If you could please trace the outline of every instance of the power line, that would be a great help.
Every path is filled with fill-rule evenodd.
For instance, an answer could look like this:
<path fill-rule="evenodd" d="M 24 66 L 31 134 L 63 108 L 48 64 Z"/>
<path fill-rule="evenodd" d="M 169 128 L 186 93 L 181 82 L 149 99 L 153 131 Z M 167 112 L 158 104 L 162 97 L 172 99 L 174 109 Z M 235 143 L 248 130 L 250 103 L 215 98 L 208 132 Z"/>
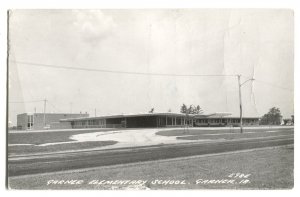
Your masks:
<path fill-rule="evenodd" d="M 51 101 L 50 103 L 47 99 L 48 102 L 54 109 L 55 110 L 59 112 L 61 112 L 61 110 L 60 110 L 56 107 L 55 107 L 54 103 L 53 105 Z"/>
<path fill-rule="evenodd" d="M 34 103 L 39 102 L 43 102 L 46 100 L 36 100 L 32 101 L 18 101 L 14 102 L 16 101 L 10 102 L 8 103 L 14 103 L 12 104 L 19 103 Z M 51 101 L 50 103 L 47 99 L 47 101 L 56 111 L 60 112 L 62 110 L 59 110 Z"/>
<path fill-rule="evenodd" d="M 230 74 L 232 75 L 226 74 L 182 74 L 162 73 L 155 73 L 137 72 L 123 71 L 113 70 L 99 69 L 91 68 L 75 67 L 63 66 L 53 65 L 47 64 L 35 63 L 20 61 L 10 61 L 17 63 L 25 65 L 29 65 L 41 67 L 55 68 L 60 69 L 74 70 L 87 71 L 96 72 L 109 73 L 120 74 L 137 75 L 156 76 L 160 76 L 181 77 L 237 77 L 237 75 L 235 74 Z M 275 84 L 258 79 L 255 78 L 255 81 L 258 82 L 263 83 L 270 86 L 284 90 L 292 91 L 294 90 L 285 87 L 279 86 Z M 247 78 L 251 78 L 253 77 L 242 75 L 241 76 L 242 77 Z"/>
<path fill-rule="evenodd" d="M 267 85 L 277 88 L 284 90 L 293 91 L 293 90 L 288 88 L 276 85 L 265 81 L 255 79 L 255 81 L 266 84 Z"/>
<path fill-rule="evenodd" d="M 152 73 L 140 72 L 120 71 L 116 70 L 96 69 L 92 68 L 74 67 L 64 66 L 52 65 L 46 64 L 34 63 L 19 61 L 11 61 L 13 62 L 22 64 L 26 65 L 30 65 L 34 66 L 43 67 L 56 68 L 60 69 L 77 70 L 86 71 L 101 72 L 105 73 L 124 74 L 137 75 L 158 76 L 185 77 L 235 77 L 236 75 L 215 74 L 181 74 L 161 73 Z"/>
<path fill-rule="evenodd" d="M 278 88 L 284 90 L 290 91 L 294 91 L 295 90 L 285 87 L 279 86 L 275 84 L 265 81 L 255 78 L 254 77 L 254 81 L 252 82 L 257 82 L 265 84 L 271 86 L 275 88 Z M 253 77 L 242 75 L 241 75 L 242 77 L 247 78 L 251 78 Z"/>

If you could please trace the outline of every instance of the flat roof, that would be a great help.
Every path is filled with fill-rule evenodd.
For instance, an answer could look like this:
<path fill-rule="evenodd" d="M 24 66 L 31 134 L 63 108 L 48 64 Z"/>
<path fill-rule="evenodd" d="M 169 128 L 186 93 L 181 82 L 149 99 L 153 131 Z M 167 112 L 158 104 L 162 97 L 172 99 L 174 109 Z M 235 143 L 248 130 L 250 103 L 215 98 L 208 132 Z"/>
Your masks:
<path fill-rule="evenodd" d="M 62 119 L 59 121 L 64 121 L 81 120 L 99 119 L 108 118 L 118 118 L 133 117 L 150 116 L 156 116 L 160 115 L 161 116 L 165 116 L 169 115 L 183 117 L 187 115 L 182 113 L 181 113 L 163 112 L 161 113 L 144 113 L 128 114 L 110 115 L 99 116 L 95 117 L 84 117 L 74 118 Z M 191 113 L 189 116 L 193 116 Z"/>
<path fill-rule="evenodd" d="M 219 118 L 241 118 L 238 116 L 233 116 L 231 113 L 227 112 L 215 112 L 217 113 L 213 113 L 205 115 L 203 115 L 207 118 L 212 118 L 210 119 Z M 258 118 L 260 117 L 253 117 L 247 116 L 243 116 L 243 119 Z M 199 116 L 199 118 L 200 118 L 204 116 Z M 196 115 L 196 119 L 198 116 L 199 115 Z"/>
<path fill-rule="evenodd" d="M 219 117 L 212 117 L 208 116 L 204 118 L 216 119 L 223 118 L 224 119 L 229 118 L 240 119 L 240 117 L 238 116 L 233 116 Z M 247 117 L 249 116 L 245 117 L 244 116 L 241 118 L 246 119 L 258 119 L 261 117 Z"/>
<path fill-rule="evenodd" d="M 62 119 L 59 121 L 67 121 L 86 120 L 102 119 L 109 118 L 121 118 L 132 117 L 151 116 L 169 116 L 186 117 L 186 114 L 180 113 L 166 112 L 163 112 L 159 113 L 145 113 L 127 114 L 109 115 L 100 116 L 94 117 L 84 117 L 72 118 Z M 222 116 L 218 113 L 214 113 L 212 114 L 206 114 L 208 115 L 200 114 L 189 114 L 188 116 L 192 117 L 201 118 L 222 118 L 222 117 L 226 118 L 240 118 L 238 117 L 229 116 L 232 114 L 226 112 L 226 117 L 224 117 L 225 115 L 225 113 L 222 113 Z M 257 117 L 243 117 L 243 119 L 252 118 L 259 118 Z"/>

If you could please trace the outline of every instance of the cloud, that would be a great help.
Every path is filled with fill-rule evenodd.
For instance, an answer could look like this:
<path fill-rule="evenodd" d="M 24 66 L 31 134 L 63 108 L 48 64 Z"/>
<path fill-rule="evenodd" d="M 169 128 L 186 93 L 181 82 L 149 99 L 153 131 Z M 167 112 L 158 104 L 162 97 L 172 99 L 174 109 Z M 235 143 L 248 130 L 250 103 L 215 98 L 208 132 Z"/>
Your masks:
<path fill-rule="evenodd" d="M 115 24 L 112 17 L 107 15 L 103 14 L 103 12 L 99 10 L 77 10 L 73 11 L 73 15 L 75 15 L 74 19 L 73 26 L 75 30 L 84 41 L 91 43 L 95 45 L 97 44 L 104 39 L 113 34 L 114 29 L 116 25 Z"/>

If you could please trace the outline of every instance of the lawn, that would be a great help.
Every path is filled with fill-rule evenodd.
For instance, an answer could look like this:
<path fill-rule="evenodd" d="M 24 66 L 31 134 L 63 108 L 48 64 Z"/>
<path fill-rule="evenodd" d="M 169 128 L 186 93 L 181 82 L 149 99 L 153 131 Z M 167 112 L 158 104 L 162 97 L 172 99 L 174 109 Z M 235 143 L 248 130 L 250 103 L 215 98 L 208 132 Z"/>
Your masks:
<path fill-rule="evenodd" d="M 16 133 L 8 133 L 8 152 L 9 156 L 17 155 L 54 152 L 74 150 L 88 149 L 100 147 L 110 145 L 116 144 L 118 140 L 114 138 L 107 138 L 106 140 L 102 139 L 102 141 L 78 142 L 71 139 L 70 140 L 70 136 L 78 134 L 99 132 L 104 130 L 98 129 L 100 130 L 82 130 L 68 131 L 46 132 L 48 131 L 40 132 Z M 241 134 L 237 130 L 223 129 L 225 130 L 217 129 L 213 130 L 191 129 L 187 130 L 181 129 L 174 129 L 170 130 L 166 130 L 158 131 L 154 136 L 177 136 L 176 139 L 181 140 L 216 140 L 223 139 L 227 140 L 245 138 L 265 137 L 270 136 L 289 135 L 293 136 L 293 129 L 284 129 L 276 130 L 280 132 L 262 132 L 267 130 L 265 129 L 260 129 L 259 131 L 251 129 L 245 129 L 245 133 Z M 40 146 L 46 143 L 73 142 L 72 141 L 77 143 L 66 143 L 49 145 L 45 146 Z M 124 140 L 124 139 L 128 134 L 119 137 Z M 137 134 L 133 137 L 137 138 Z M 140 131 L 138 134 L 142 134 Z M 129 139 L 133 138 L 129 136 Z M 110 131 L 111 129 L 105 131 Z"/>
<path fill-rule="evenodd" d="M 194 129 L 179 129 L 160 131 L 156 133 L 157 135 L 166 136 L 177 136 L 176 139 L 183 140 L 217 140 L 222 139 L 228 140 L 246 138 L 271 137 L 269 136 L 291 135 L 292 137 L 294 133 L 294 129 L 289 128 L 277 129 L 245 129 L 243 133 L 239 133 L 239 130 L 223 129 L 210 130 Z M 265 132 L 267 131 L 277 131 L 275 132 Z"/>
<path fill-rule="evenodd" d="M 207 135 L 199 134 L 195 135 L 187 134 L 187 136 L 181 136 L 177 137 L 177 139 L 184 140 L 204 140 L 202 139 L 214 140 L 223 139 L 228 140 L 246 138 L 252 138 L 265 137 L 278 136 L 285 135 L 289 135 L 293 136 L 294 132 L 292 131 L 281 131 L 279 132 L 265 132 L 247 133 L 238 133 L 226 134 L 212 135 Z"/>
<path fill-rule="evenodd" d="M 246 152 L 230 153 L 218 155 L 206 156 L 183 158 L 172 160 L 153 161 L 144 163 L 138 163 L 120 166 L 100 167 L 96 169 L 77 172 L 62 172 L 43 175 L 38 175 L 9 178 L 9 182 L 10 188 L 17 189 L 126 189 L 130 188 L 151 189 L 155 190 L 158 189 L 289 189 L 293 188 L 294 182 L 294 150 L 292 146 L 281 147 L 264 149 Z M 91 180 L 96 180 L 100 181 L 104 180 L 108 181 L 125 180 L 143 180 L 147 182 L 141 186 L 125 184 L 108 184 L 104 185 L 98 184 L 88 184 Z M 48 180 L 83 180 L 82 184 L 59 184 L 51 184 L 47 186 Z M 208 184 L 203 183 L 197 184 L 195 183 L 199 180 L 220 180 L 225 179 L 234 180 L 234 184 L 230 183 Z M 160 180 L 164 181 L 175 180 L 184 181 L 185 184 L 168 184 L 164 185 L 154 180 Z M 246 178 L 229 177 L 233 173 L 251 174 Z M 240 184 L 241 180 L 249 180 L 244 184 Z"/>
<path fill-rule="evenodd" d="M 60 144 L 45 146 L 22 145 L 18 146 L 9 146 L 8 149 L 8 156 L 19 155 L 29 154 L 42 153 L 46 153 L 64 151 L 79 150 L 96 148 L 104 146 L 112 145 L 118 143 L 115 141 L 97 141 L 95 142 L 80 142 L 72 143 Z"/>
<path fill-rule="evenodd" d="M 82 142 L 70 143 L 63 144 L 59 144 L 44 146 L 37 146 L 47 143 L 66 142 L 70 142 L 75 141 L 69 138 L 70 136 L 78 134 L 86 133 L 90 133 L 102 131 L 109 131 L 113 129 L 107 129 L 103 130 L 99 129 L 100 130 L 85 130 L 67 131 L 63 131 L 50 132 L 46 131 L 40 132 L 16 133 L 8 133 L 8 156 L 28 154 L 44 153 L 64 151 L 77 150 L 95 148 L 104 146 L 116 144 L 117 142 L 112 140 L 110 141 Z M 28 143 L 30 145 L 24 145 Z M 20 144 L 16 146 L 15 144 Z"/>
<path fill-rule="evenodd" d="M 73 141 L 73 140 L 69 138 L 70 136 L 78 134 L 87 133 L 92 133 L 102 131 L 110 131 L 114 129 L 107 129 L 103 130 L 99 129 L 99 131 L 97 130 L 86 130 L 66 131 L 61 130 L 63 131 L 50 132 L 46 131 L 38 132 L 18 133 L 9 133 L 8 136 L 8 144 L 31 144 L 38 145 L 48 143 L 60 142 Z"/>
<path fill-rule="evenodd" d="M 238 133 L 241 131 L 238 129 L 229 129 L 231 128 L 225 129 L 220 129 L 216 128 L 213 130 L 197 129 L 193 128 L 191 129 L 187 129 L 179 128 L 181 129 L 163 130 L 156 133 L 157 135 L 166 136 L 177 136 L 194 135 L 213 134 L 232 133 Z M 257 132 L 274 131 L 281 131 L 279 130 L 286 131 L 294 131 L 294 129 L 292 128 L 281 128 L 259 129 L 261 128 L 255 129 L 250 129 L 244 128 L 244 133 L 251 132 Z"/>

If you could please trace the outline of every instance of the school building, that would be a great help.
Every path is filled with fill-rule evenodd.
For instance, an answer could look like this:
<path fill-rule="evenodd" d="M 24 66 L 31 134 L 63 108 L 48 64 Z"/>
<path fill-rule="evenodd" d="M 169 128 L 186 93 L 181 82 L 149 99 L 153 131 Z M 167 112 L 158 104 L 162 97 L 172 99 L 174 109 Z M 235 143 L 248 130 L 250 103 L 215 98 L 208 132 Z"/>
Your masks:
<path fill-rule="evenodd" d="M 69 128 L 135 128 L 144 128 L 167 127 L 182 127 L 186 126 L 193 127 L 211 127 L 234 126 L 240 126 L 240 117 L 233 117 L 228 113 L 216 113 L 205 115 L 189 115 L 178 113 L 155 113 L 133 114 L 128 114 L 105 116 L 94 117 L 74 118 L 63 119 L 59 121 L 66 126 L 67 124 Z M 259 117 L 243 117 L 243 125 L 248 126 L 259 125 Z"/>
<path fill-rule="evenodd" d="M 168 113 L 152 113 L 130 114 L 113 115 L 93 117 L 89 117 L 89 114 L 48 113 L 32 113 L 34 114 L 26 113 L 17 115 L 17 128 L 20 130 L 31 130 L 54 129 L 69 129 L 92 128 L 145 128 L 168 127 L 222 127 L 231 126 L 235 127 L 240 125 L 240 117 L 232 117 L 230 113 L 216 113 L 204 115 L 197 115 L 166 112 Z M 243 117 L 243 126 L 259 125 L 259 117 Z"/>
<path fill-rule="evenodd" d="M 24 113 L 22 114 L 18 114 L 17 117 L 17 129 L 20 130 L 36 130 L 60 128 L 69 128 L 68 123 L 65 127 L 64 123 L 60 122 L 61 119 L 76 118 L 82 118 L 89 117 L 89 114 L 85 114 L 63 113 Z"/>

